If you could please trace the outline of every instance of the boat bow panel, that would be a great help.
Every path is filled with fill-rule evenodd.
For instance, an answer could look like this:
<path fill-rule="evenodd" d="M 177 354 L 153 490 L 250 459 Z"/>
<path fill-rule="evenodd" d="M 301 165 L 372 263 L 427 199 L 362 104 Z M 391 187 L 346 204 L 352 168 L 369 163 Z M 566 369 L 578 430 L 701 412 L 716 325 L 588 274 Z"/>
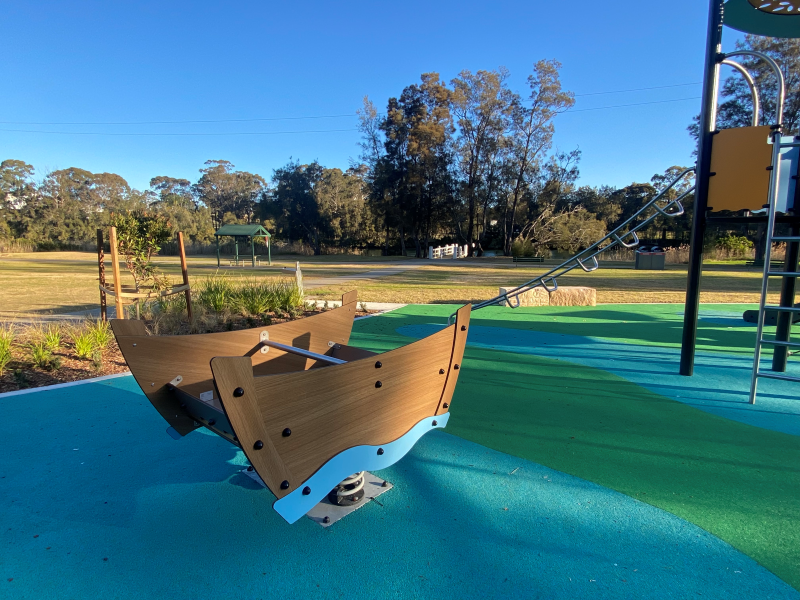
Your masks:
<path fill-rule="evenodd" d="M 465 343 L 470 309 L 469 305 L 460 310 L 455 324 L 426 338 L 392 351 L 342 364 L 315 368 L 310 371 L 254 377 L 239 357 L 216 357 L 211 366 L 221 403 L 244 452 L 259 475 L 279 500 L 298 491 L 321 498 L 330 490 L 319 490 L 308 482 L 328 463 L 347 450 L 359 447 L 381 448 L 404 437 L 426 419 L 437 420 L 437 412 L 445 413 L 458 376 Z M 281 472 L 289 474 L 286 479 L 276 477 L 268 463 L 274 461 L 273 449 L 281 463 Z M 366 468 L 354 466 L 353 472 Z"/>

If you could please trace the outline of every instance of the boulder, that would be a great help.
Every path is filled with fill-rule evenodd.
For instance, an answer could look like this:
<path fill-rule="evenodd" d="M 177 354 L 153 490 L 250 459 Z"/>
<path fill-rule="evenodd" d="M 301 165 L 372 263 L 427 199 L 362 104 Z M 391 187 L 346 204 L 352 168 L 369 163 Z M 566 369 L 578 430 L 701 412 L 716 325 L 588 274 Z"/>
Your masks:
<path fill-rule="evenodd" d="M 540 287 L 537 287 L 524 292 L 517 297 L 519 300 L 519 306 L 548 306 L 550 303 L 549 293 L 544 289 Z M 498 290 L 501 295 L 513 289 L 513 287 L 502 287 Z M 512 297 L 511 302 L 512 306 L 516 307 L 516 299 Z M 502 303 L 501 306 L 508 306 L 508 303 Z"/>
<path fill-rule="evenodd" d="M 519 306 L 596 306 L 596 291 L 594 288 L 574 286 L 575 287 L 566 286 L 568 287 L 559 287 L 554 292 L 549 292 L 542 287 L 537 287 L 526 291 L 519 295 Z M 498 292 L 501 295 L 513 289 L 513 287 L 501 287 Z M 516 300 L 512 298 L 511 304 L 516 307 Z M 499 304 L 502 306 L 508 306 L 508 302 Z"/>
<path fill-rule="evenodd" d="M 596 306 L 596 290 L 593 288 L 575 286 L 577 287 L 559 287 L 553 292 L 549 294 L 550 306 Z"/>

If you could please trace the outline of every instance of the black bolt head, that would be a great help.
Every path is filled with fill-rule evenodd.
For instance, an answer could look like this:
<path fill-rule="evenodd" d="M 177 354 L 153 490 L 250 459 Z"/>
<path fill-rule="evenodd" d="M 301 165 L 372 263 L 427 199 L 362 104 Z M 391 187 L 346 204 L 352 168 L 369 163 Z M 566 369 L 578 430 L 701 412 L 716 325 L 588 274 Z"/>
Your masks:
<path fill-rule="evenodd" d="M 208 421 L 209 426 L 214 426 L 216 424 L 216 420 L 214 419 L 212 419 Z"/>
<path fill-rule="evenodd" d="M 381 388 L 382 386 L 382 382 L 380 381 L 376 381 L 375 386 L 377 388 Z"/>
<path fill-rule="evenodd" d="M 290 428 L 285 428 L 282 432 L 283 437 L 289 437 L 291 434 L 292 433 Z"/>
<path fill-rule="evenodd" d="M 286 480 L 285 480 L 281 482 L 280 487 L 280 488 L 284 490 L 289 488 L 290 485 L 288 481 Z"/>
<path fill-rule="evenodd" d="M 466 326 L 464 325 L 461 326 L 461 331 L 466 331 Z"/>
<path fill-rule="evenodd" d="M 435 420 L 433 421 L 432 422 L 432 426 L 437 426 L 438 424 L 439 423 Z"/>
<path fill-rule="evenodd" d="M 326 523 L 330 523 L 330 518 L 327 516 L 326 515 L 323 519 L 323 523 L 328 524 Z"/>
<path fill-rule="evenodd" d="M 382 484 L 381 483 L 381 487 L 388 487 L 388 482 L 384 480 Z"/>
<path fill-rule="evenodd" d="M 239 387 L 237 387 L 233 392 L 233 396 L 236 397 L 241 397 L 244 395 L 244 391 L 243 388 Z"/>
<path fill-rule="evenodd" d="M 248 472 L 252 472 L 254 470 L 252 466 L 249 466 L 247 469 Z"/>
<path fill-rule="evenodd" d="M 302 494 L 305 495 L 309 495 L 311 492 L 311 488 L 307 486 L 303 488 Z"/>
<path fill-rule="evenodd" d="M 449 406 L 449 404 L 447 403 L 443 403 L 443 407 L 446 408 L 450 407 Z"/>
<path fill-rule="evenodd" d="M 383 455 L 384 453 L 384 452 L 383 448 L 379 448 L 377 451 L 378 456 L 379 455 Z"/>
<path fill-rule="evenodd" d="M 253 448 L 256 450 L 261 450 L 264 446 L 263 442 L 260 440 L 259 440 L 255 442 Z"/>
<path fill-rule="evenodd" d="M 440 369 L 439 372 L 439 374 L 445 374 L 445 370 L 444 369 Z"/>
<path fill-rule="evenodd" d="M 382 367 L 382 363 L 381 361 L 377 361 L 375 364 L 375 368 L 380 368 Z"/>
<path fill-rule="evenodd" d="M 459 364 L 455 364 L 453 368 L 455 369 L 453 370 L 459 370 L 460 367 Z"/>

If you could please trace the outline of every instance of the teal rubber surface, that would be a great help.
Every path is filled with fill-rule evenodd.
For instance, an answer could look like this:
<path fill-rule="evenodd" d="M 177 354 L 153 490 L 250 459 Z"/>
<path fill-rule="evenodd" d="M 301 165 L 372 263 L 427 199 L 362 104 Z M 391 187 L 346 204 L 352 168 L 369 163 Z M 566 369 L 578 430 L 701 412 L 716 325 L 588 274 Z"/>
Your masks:
<path fill-rule="evenodd" d="M 7 421 L 0 475 L 0 521 L 2 552 L 0 591 L 1 598 L 431 598 L 800 598 L 798 593 L 745 555 L 694 525 L 620 493 L 438 431 L 427 434 L 403 460 L 379 474 L 396 485 L 392 490 L 327 530 L 306 519 L 289 526 L 271 509 L 272 495 L 239 472 L 245 463 L 240 451 L 218 437 L 196 432 L 176 442 L 164 433 L 166 426 L 130 377 L 16 396 L 0 396 L 0 406 Z"/>

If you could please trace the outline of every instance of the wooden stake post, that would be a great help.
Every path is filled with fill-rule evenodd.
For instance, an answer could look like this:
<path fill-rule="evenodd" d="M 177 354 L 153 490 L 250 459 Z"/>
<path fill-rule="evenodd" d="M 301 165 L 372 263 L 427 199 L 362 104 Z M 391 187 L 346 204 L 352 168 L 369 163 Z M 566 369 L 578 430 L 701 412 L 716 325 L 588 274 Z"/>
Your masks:
<path fill-rule="evenodd" d="M 119 264 L 116 227 L 111 226 L 109 235 L 111 253 L 115 302 L 116 314 L 116 318 L 125 320 L 125 316 L 122 297 L 122 288 Z"/>
<path fill-rule="evenodd" d="M 97 239 L 98 261 L 99 274 L 100 296 L 100 312 L 102 321 L 107 321 L 107 302 L 106 293 L 103 288 L 104 288 L 106 283 L 105 278 L 104 245 L 102 229 L 97 229 Z"/>
<path fill-rule="evenodd" d="M 188 273 L 187 263 L 184 244 L 183 233 L 179 231 L 177 235 L 178 238 L 179 250 L 183 282 L 186 287 L 185 292 L 188 319 L 191 323 L 192 318 L 191 295 Z"/>

